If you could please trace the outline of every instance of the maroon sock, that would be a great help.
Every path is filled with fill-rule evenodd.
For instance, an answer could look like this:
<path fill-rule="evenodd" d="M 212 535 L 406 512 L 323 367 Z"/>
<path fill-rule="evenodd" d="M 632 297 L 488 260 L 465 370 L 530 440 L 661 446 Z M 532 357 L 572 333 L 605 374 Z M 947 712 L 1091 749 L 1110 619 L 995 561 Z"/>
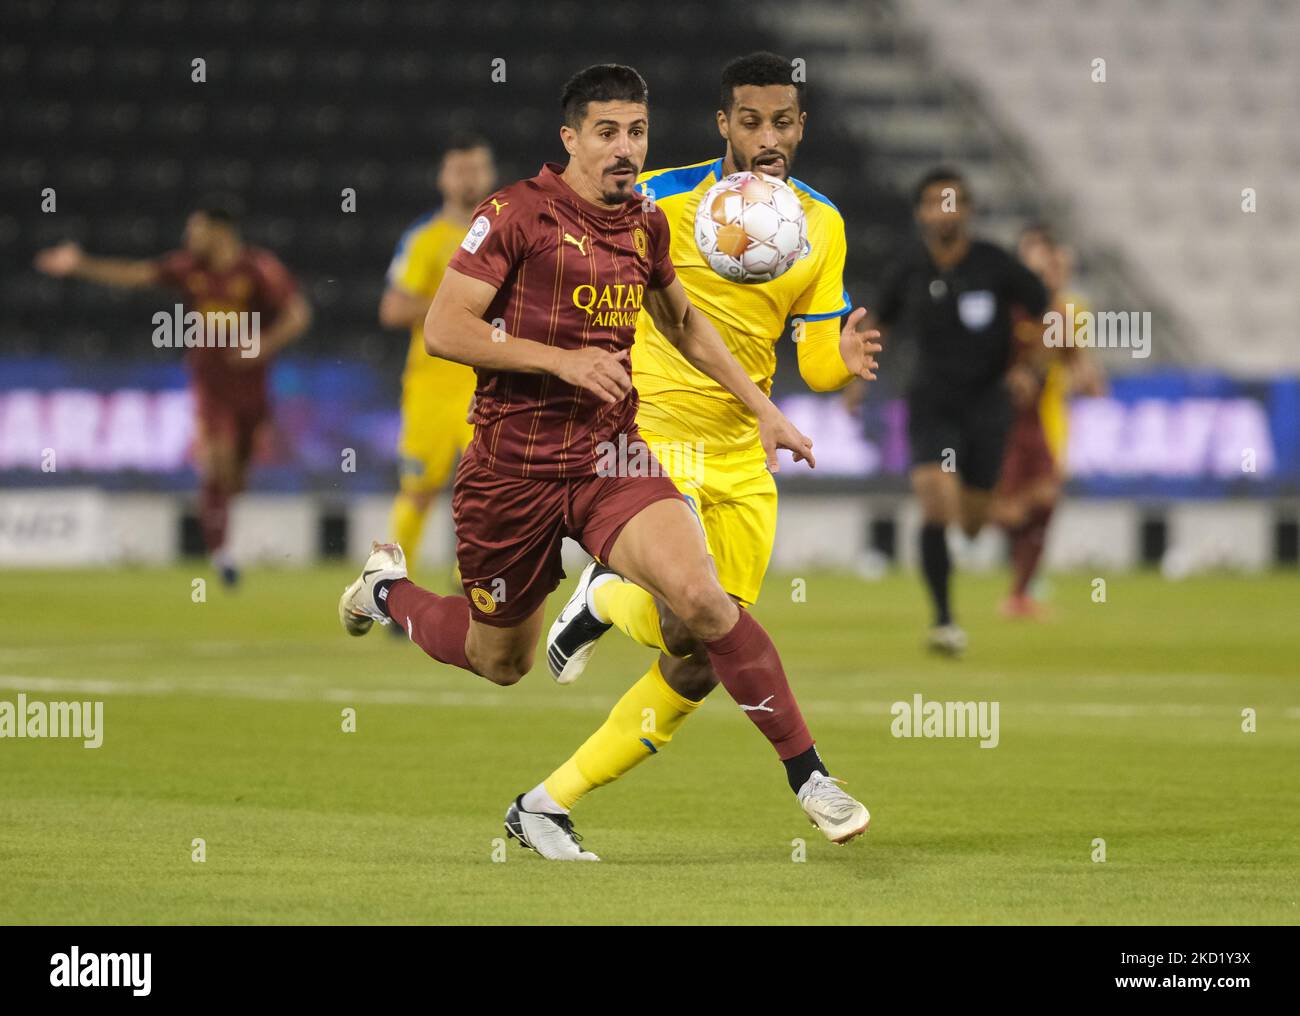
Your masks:
<path fill-rule="evenodd" d="M 199 498 L 199 523 L 206 550 L 213 555 L 225 545 L 228 521 L 230 497 L 224 488 L 214 480 L 208 479 L 201 484 Z"/>
<path fill-rule="evenodd" d="M 804 721 L 783 669 L 778 653 L 769 636 L 747 611 L 741 609 L 738 621 L 728 633 L 716 640 L 705 642 L 711 664 L 720 682 L 735 701 L 744 707 L 746 715 L 770 741 L 783 761 L 807 752 L 813 746 L 813 739 Z"/>
<path fill-rule="evenodd" d="M 438 661 L 475 672 L 468 659 L 465 648 L 470 622 L 470 605 L 466 598 L 458 595 L 442 596 L 417 586 L 408 579 L 397 579 L 388 586 L 386 608 L 389 615 L 427 655 Z"/>
<path fill-rule="evenodd" d="M 1014 577 L 1013 589 L 1016 595 L 1024 595 L 1037 571 L 1044 548 L 1048 523 L 1052 514 L 1052 507 L 1033 510 L 1024 524 L 1011 532 L 1011 546 L 1010 553 Z"/>

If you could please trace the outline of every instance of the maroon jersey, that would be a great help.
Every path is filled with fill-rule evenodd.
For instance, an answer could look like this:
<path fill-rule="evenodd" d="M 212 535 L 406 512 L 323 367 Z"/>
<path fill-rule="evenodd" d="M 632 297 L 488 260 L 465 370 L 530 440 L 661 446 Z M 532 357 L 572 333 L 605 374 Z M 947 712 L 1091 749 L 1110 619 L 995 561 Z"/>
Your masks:
<path fill-rule="evenodd" d="M 536 177 L 515 183 L 489 198 L 476 210 L 474 222 L 448 267 L 498 288 L 483 320 L 501 322 L 506 334 L 568 349 L 596 346 L 612 353 L 630 349 L 646 290 L 667 287 L 676 277 L 669 256 L 669 228 L 663 212 L 637 198 L 610 210 L 580 198 L 560 177 L 563 167 L 548 163 Z M 508 475 L 535 478 L 568 478 L 595 475 L 600 445 L 634 429 L 637 404 L 635 391 L 613 404 L 551 375 L 479 369 L 475 408 L 475 436 L 469 452 L 491 470 Z"/>
<path fill-rule="evenodd" d="M 235 263 L 221 272 L 209 268 L 187 251 L 179 250 L 166 254 L 156 262 L 160 284 L 181 291 L 185 311 L 205 314 L 212 312 L 259 313 L 258 331 L 272 324 L 296 289 L 293 278 L 281 262 L 270 252 L 245 246 Z M 232 363 L 239 353 L 238 349 L 198 347 L 188 350 L 187 359 L 195 385 L 209 395 L 221 398 L 254 400 L 264 398 L 267 358 L 261 355 Z"/>

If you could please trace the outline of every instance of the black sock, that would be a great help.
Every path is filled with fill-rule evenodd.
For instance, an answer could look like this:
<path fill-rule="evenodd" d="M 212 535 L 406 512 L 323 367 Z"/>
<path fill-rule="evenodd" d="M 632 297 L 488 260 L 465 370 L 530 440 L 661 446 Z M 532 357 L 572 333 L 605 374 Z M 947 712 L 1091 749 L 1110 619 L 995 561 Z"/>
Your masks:
<path fill-rule="evenodd" d="M 828 776 L 827 770 L 814 745 L 804 752 L 791 758 L 783 761 L 791 789 L 797 794 L 803 786 L 816 770 Z"/>
<path fill-rule="evenodd" d="M 387 608 L 387 600 L 389 589 L 395 580 L 381 580 L 375 584 L 375 590 L 374 595 L 375 601 L 381 612 L 387 616 L 391 617 Z"/>
<path fill-rule="evenodd" d="M 920 542 L 922 569 L 934 606 L 937 625 L 948 625 L 952 620 L 949 605 L 949 578 L 951 567 L 946 536 L 946 526 L 934 523 L 924 523 L 921 529 Z"/>

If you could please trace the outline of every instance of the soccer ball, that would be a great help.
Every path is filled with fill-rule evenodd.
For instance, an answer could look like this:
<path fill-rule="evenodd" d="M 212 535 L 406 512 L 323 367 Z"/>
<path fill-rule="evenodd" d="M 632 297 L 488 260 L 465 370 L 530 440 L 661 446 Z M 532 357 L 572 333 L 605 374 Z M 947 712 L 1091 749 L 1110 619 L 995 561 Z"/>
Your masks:
<path fill-rule="evenodd" d="M 780 178 L 748 172 L 737 172 L 720 180 L 704 194 L 697 210 L 695 228 L 697 246 L 713 270 L 726 279 L 742 283 L 763 283 L 778 278 L 808 251 L 806 220 L 802 203 L 793 189 Z"/>

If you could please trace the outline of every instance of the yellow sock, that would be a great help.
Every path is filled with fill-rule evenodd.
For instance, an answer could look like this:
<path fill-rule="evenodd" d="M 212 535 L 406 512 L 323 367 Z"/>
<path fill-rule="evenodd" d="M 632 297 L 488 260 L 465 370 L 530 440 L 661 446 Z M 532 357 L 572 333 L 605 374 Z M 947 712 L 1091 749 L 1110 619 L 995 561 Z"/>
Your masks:
<path fill-rule="evenodd" d="M 649 671 L 630 688 L 613 708 L 603 725 L 565 762 L 544 781 L 544 787 L 553 800 L 569 810 L 587 793 L 618 778 L 671 741 L 673 734 L 700 704 L 682 697 L 666 683 L 657 660 Z"/>
<path fill-rule="evenodd" d="M 410 496 L 400 492 L 395 499 L 393 506 L 391 524 L 394 539 L 402 547 L 407 559 L 408 572 L 413 572 L 418 556 L 419 545 L 426 516 L 426 512 L 419 509 Z"/>
<path fill-rule="evenodd" d="M 652 595 L 640 587 L 630 582 L 611 580 L 599 585 L 591 596 L 597 611 L 632 639 L 649 648 L 656 648 L 667 655 L 671 655 L 664 643 L 658 609 Z"/>

